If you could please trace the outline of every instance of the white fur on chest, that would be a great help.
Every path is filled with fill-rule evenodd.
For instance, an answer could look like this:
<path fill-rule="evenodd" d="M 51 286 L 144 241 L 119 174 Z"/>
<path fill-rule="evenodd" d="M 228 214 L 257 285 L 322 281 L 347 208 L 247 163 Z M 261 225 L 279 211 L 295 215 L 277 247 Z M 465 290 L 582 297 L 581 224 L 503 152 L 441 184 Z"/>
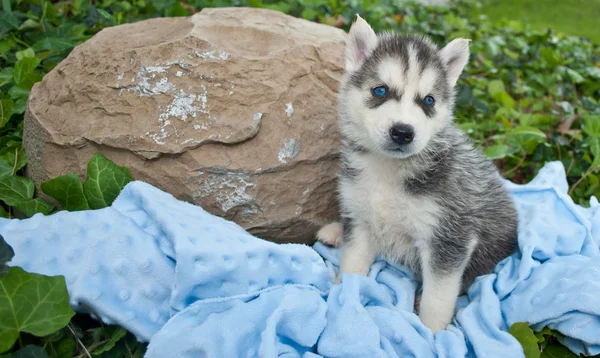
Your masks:
<path fill-rule="evenodd" d="M 372 243 L 376 247 L 377 253 L 406 264 L 413 265 L 415 249 L 421 248 L 428 243 L 438 222 L 440 208 L 432 199 L 426 196 L 413 196 L 405 190 L 406 169 L 393 165 L 389 161 L 376 158 L 355 155 L 351 160 L 352 165 L 360 170 L 360 175 L 352 181 L 342 183 L 341 190 L 343 205 L 351 211 L 360 224 L 364 224 L 370 233 L 370 239 Z"/>

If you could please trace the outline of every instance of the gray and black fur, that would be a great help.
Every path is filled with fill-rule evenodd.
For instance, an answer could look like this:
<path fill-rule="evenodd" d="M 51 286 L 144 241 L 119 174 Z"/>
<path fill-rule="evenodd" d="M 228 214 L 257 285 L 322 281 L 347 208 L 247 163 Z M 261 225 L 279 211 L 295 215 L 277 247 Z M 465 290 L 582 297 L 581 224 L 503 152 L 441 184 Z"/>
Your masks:
<path fill-rule="evenodd" d="M 357 273 L 366 275 L 376 256 L 381 255 L 392 261 L 407 265 L 423 278 L 423 290 L 420 306 L 420 316 L 425 325 L 435 331 L 442 329 L 451 321 L 457 296 L 465 291 L 477 276 L 491 272 L 498 262 L 512 253 L 516 247 L 517 213 L 496 169 L 453 123 L 454 86 L 468 59 L 468 40 L 456 39 L 441 50 L 424 38 L 387 34 L 377 36 L 366 22 L 359 17 L 350 32 L 346 47 L 346 75 L 340 92 L 340 127 L 343 137 L 339 191 L 342 223 L 331 223 L 319 231 L 318 239 L 328 244 L 341 246 L 342 253 L 338 281 L 342 273 Z"/>

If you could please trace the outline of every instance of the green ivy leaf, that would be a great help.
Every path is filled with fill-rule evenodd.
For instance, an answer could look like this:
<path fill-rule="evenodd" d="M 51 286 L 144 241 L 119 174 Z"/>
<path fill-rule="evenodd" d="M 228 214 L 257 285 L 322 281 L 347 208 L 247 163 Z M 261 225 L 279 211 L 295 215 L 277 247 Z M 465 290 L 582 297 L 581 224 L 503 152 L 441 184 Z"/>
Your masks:
<path fill-rule="evenodd" d="M 108 351 L 106 351 L 99 355 L 96 355 L 101 358 L 142 358 L 145 352 L 147 344 L 139 343 L 134 335 L 128 332 L 124 337 L 117 341 L 113 348 Z M 102 339 L 102 336 L 94 332 L 94 339 Z M 95 355 L 93 352 L 90 352 L 94 355 Z"/>
<path fill-rule="evenodd" d="M 20 107 L 18 101 L 21 100 L 26 101 L 30 93 L 31 87 L 24 87 L 20 85 L 15 85 L 9 89 L 8 93 L 13 100 L 15 101 L 15 105 L 13 109 L 14 113 L 22 114 L 25 108 L 22 101 Z"/>
<path fill-rule="evenodd" d="M 503 51 L 503 53 L 507 55 L 509 57 L 514 60 L 518 60 L 520 56 L 518 53 L 511 51 L 506 48 L 504 48 Z"/>
<path fill-rule="evenodd" d="M 302 13 L 302 17 L 307 20 L 311 21 L 316 18 L 319 14 L 317 11 L 311 8 L 305 8 Z"/>
<path fill-rule="evenodd" d="M 23 168 L 27 163 L 27 157 L 22 147 L 18 149 L 14 148 L 16 149 L 10 151 L 0 156 L 0 161 L 4 161 L 11 169 L 11 173 L 13 170 L 16 172 Z M 2 176 L 2 165 L 0 162 L 0 176 Z"/>
<path fill-rule="evenodd" d="M 502 81 L 500 80 L 493 80 L 488 83 L 488 91 L 489 93 L 494 99 L 499 98 L 500 95 L 505 92 L 505 87 Z"/>
<path fill-rule="evenodd" d="M 48 358 L 48 354 L 47 353 L 44 349 L 45 348 L 33 345 L 26 345 L 26 346 L 13 353 L 10 357 L 11 358 Z"/>
<path fill-rule="evenodd" d="M 502 92 L 499 96 L 499 102 L 501 102 L 504 107 L 505 108 L 509 110 L 514 108 L 515 104 L 515 102 L 513 98 L 506 92 Z"/>
<path fill-rule="evenodd" d="M 546 62 L 546 63 L 552 67 L 555 67 L 560 64 L 561 60 L 560 58 L 553 49 L 546 47 L 542 49 L 541 48 L 540 53 L 542 57 Z"/>
<path fill-rule="evenodd" d="M 138 344 L 136 348 L 132 358 L 143 358 L 146 352 L 147 345 L 145 344 Z"/>
<path fill-rule="evenodd" d="M 17 176 L 7 175 L 0 178 L 0 200 L 4 201 L 7 205 L 12 206 L 16 205 L 16 203 L 33 197 L 35 187 L 33 182 L 31 179 Z"/>
<path fill-rule="evenodd" d="M 492 36 L 487 39 L 486 44 L 490 54 L 493 57 L 499 54 L 500 52 L 500 48 L 504 47 L 507 44 L 501 36 Z"/>
<path fill-rule="evenodd" d="M 600 115 L 584 115 L 583 118 L 584 125 L 583 127 L 583 131 L 587 134 L 591 136 L 600 137 Z"/>
<path fill-rule="evenodd" d="M 22 58 L 27 57 L 34 58 L 35 56 L 35 52 L 32 48 L 28 48 L 26 49 L 21 51 L 17 51 L 15 54 L 17 60 L 21 60 Z"/>
<path fill-rule="evenodd" d="M 531 153 L 534 151 L 538 144 L 544 143 L 547 139 L 545 134 L 540 130 L 536 128 L 527 126 L 518 126 L 510 132 L 507 141 L 508 144 L 514 146 L 518 148 L 522 148 L 528 152 L 526 153 Z"/>
<path fill-rule="evenodd" d="M 567 348 L 561 344 L 557 343 L 555 344 L 549 345 L 543 350 L 541 354 L 541 358 L 575 358 L 579 357 Z"/>
<path fill-rule="evenodd" d="M 515 102 L 511 96 L 506 92 L 504 84 L 501 80 L 493 80 L 488 83 L 488 92 L 495 101 L 502 104 L 504 108 L 509 110 L 513 108 L 515 104 Z"/>
<path fill-rule="evenodd" d="M 7 153 L 16 151 L 22 144 L 21 139 L 22 138 L 8 135 L 0 138 L 0 156 L 4 156 Z"/>
<path fill-rule="evenodd" d="M 39 23 L 34 20 L 30 19 L 27 19 L 22 23 L 18 29 L 20 31 L 30 31 L 39 29 L 41 26 Z"/>
<path fill-rule="evenodd" d="M 582 83 L 585 81 L 585 78 L 578 72 L 570 68 L 566 68 L 566 73 L 571 80 L 573 82 L 577 84 Z"/>
<path fill-rule="evenodd" d="M 15 105 L 13 109 L 13 113 L 16 114 L 23 114 L 25 111 L 28 98 L 28 93 L 27 96 L 23 98 L 18 98 L 15 103 Z M 11 89 L 18 88 L 18 86 L 17 86 L 15 86 Z"/>
<path fill-rule="evenodd" d="M 600 178 L 594 174 L 589 174 L 587 178 L 588 183 L 588 187 L 585 192 L 584 196 L 587 197 L 594 194 L 596 190 L 600 187 Z"/>
<path fill-rule="evenodd" d="M 104 10 L 100 8 L 96 8 L 96 9 L 101 16 L 108 20 L 110 20 L 112 18 L 111 14 Z"/>
<path fill-rule="evenodd" d="M 74 340 L 68 339 L 62 339 L 56 346 L 56 358 L 71 358 L 75 356 L 75 353 L 77 348 L 77 344 Z"/>
<path fill-rule="evenodd" d="M 40 62 L 38 58 L 32 57 L 24 57 L 17 61 L 14 67 L 13 72 L 13 77 L 16 84 L 21 84 L 25 82 L 29 75 L 33 74 L 34 70 L 38 66 Z"/>
<path fill-rule="evenodd" d="M 538 338 L 534 334 L 533 330 L 529 326 L 529 322 L 516 322 L 510 327 L 508 331 L 511 335 L 517 339 L 523 348 L 524 352 L 526 358 L 540 358 L 540 351 L 538 347 Z"/>
<path fill-rule="evenodd" d="M 9 218 L 9 216 L 5 209 L 1 206 L 0 207 L 0 217 L 3 218 Z"/>
<path fill-rule="evenodd" d="M 63 51 L 71 49 L 77 44 L 72 41 L 66 39 L 58 37 L 45 37 L 35 43 L 32 47 L 34 50 L 39 52 L 44 51 Z"/>
<path fill-rule="evenodd" d="M 593 156 L 593 161 L 591 165 L 593 167 L 597 166 L 600 162 L 600 137 L 589 137 L 587 141 L 588 144 L 591 152 Z"/>
<path fill-rule="evenodd" d="M 14 206 L 23 213 L 27 216 L 30 217 L 38 213 L 42 213 L 44 215 L 48 215 L 53 211 L 55 207 L 51 205 L 40 199 L 27 199 L 29 200 L 24 200 L 16 202 Z"/>
<path fill-rule="evenodd" d="M 5 264 L 12 260 L 14 256 L 14 251 L 11 246 L 6 243 L 3 237 L 0 234 L 0 276 L 1 276 L 5 275 L 8 271 L 8 266 Z"/>
<path fill-rule="evenodd" d="M 126 336 L 127 332 L 124 328 L 117 326 L 107 326 L 103 328 L 97 328 L 88 330 L 93 333 L 95 342 L 108 339 L 106 343 L 101 344 L 91 353 L 94 355 L 100 355 L 111 350 L 115 347 L 116 343 Z"/>
<path fill-rule="evenodd" d="M 1 178 L 6 175 L 11 175 L 13 170 L 13 167 L 3 159 L 1 157 L 0 160 L 0 178 Z"/>
<path fill-rule="evenodd" d="M 83 187 L 79 178 L 77 175 L 71 174 L 73 175 L 65 175 L 52 179 L 41 184 L 41 190 L 46 194 L 59 202 L 64 210 L 71 211 L 88 210 L 89 206 L 83 191 Z"/>
<path fill-rule="evenodd" d="M 554 332 L 549 328 L 548 327 L 544 327 L 541 331 L 537 332 L 535 332 L 535 335 L 538 339 L 538 343 L 542 349 L 546 346 L 548 342 L 547 337 L 551 337 L 554 336 Z"/>
<path fill-rule="evenodd" d="M 8 37 L 6 37 L 0 40 L 0 55 L 6 57 L 8 56 L 8 52 L 12 50 L 17 45 L 13 38 Z"/>
<path fill-rule="evenodd" d="M 12 82 L 13 80 L 13 71 L 12 67 L 7 67 L 0 71 L 0 87 Z"/>
<path fill-rule="evenodd" d="M 9 99 L 3 99 L 1 100 L 0 101 L 0 128 L 4 127 L 9 120 L 13 113 L 14 101 L 13 101 Z"/>
<path fill-rule="evenodd" d="M 501 144 L 497 145 L 490 146 L 485 148 L 484 153 L 490 160 L 494 160 L 501 159 L 505 157 L 509 154 L 510 148 L 509 146 Z"/>
<path fill-rule="evenodd" d="M 96 152 L 88 163 L 87 176 L 84 186 L 85 195 L 91 209 L 100 209 L 111 205 L 126 184 L 134 180 L 128 168 L 119 166 L 101 154 Z"/>
<path fill-rule="evenodd" d="M 69 298 L 64 277 L 60 276 L 51 277 L 42 275 L 29 273 L 18 267 L 11 267 L 7 275 L 0 277 L 0 352 L 8 350 L 14 343 L 22 331 L 37 336 L 45 336 L 67 325 L 75 313 L 69 305 Z"/>
<path fill-rule="evenodd" d="M 17 18 L 11 13 L 5 12 L 0 12 L 0 29 L 16 29 L 19 27 L 19 23 Z"/>

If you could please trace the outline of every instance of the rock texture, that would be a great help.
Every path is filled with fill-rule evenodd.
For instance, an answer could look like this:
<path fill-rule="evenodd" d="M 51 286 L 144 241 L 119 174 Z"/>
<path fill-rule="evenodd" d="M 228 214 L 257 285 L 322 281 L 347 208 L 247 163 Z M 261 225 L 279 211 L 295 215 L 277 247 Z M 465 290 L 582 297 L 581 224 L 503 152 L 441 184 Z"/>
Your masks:
<path fill-rule="evenodd" d="M 93 153 L 99 151 L 120 165 L 129 166 L 135 178 L 152 184 L 182 199 L 198 205 L 212 213 L 234 221 L 259 237 L 280 242 L 312 242 L 314 233 L 320 225 L 336 218 L 335 184 L 338 144 L 336 120 L 336 97 L 343 70 L 343 43 L 346 35 L 342 30 L 294 18 L 274 11 L 244 8 L 203 9 L 190 18 L 160 18 L 105 29 L 79 47 L 32 89 L 25 120 L 24 143 L 29 159 L 27 171 L 37 184 L 52 177 L 73 172 L 85 175 L 86 165 Z"/>

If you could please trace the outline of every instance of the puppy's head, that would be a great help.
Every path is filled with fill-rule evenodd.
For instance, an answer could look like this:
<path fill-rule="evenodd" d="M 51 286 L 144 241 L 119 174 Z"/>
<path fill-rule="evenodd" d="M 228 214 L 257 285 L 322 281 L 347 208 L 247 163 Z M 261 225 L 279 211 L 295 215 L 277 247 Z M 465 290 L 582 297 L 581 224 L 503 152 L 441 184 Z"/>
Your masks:
<path fill-rule="evenodd" d="M 346 138 L 358 145 L 394 158 L 405 158 L 418 153 L 426 147 L 430 140 L 452 120 L 455 85 L 468 60 L 469 54 L 469 39 L 455 39 L 440 49 L 425 38 L 411 37 L 388 33 L 377 35 L 366 21 L 357 16 L 357 20 L 352 26 L 346 43 L 345 56 L 345 64 L 346 74 L 340 97 L 340 106 L 342 117 L 341 129 Z"/>

